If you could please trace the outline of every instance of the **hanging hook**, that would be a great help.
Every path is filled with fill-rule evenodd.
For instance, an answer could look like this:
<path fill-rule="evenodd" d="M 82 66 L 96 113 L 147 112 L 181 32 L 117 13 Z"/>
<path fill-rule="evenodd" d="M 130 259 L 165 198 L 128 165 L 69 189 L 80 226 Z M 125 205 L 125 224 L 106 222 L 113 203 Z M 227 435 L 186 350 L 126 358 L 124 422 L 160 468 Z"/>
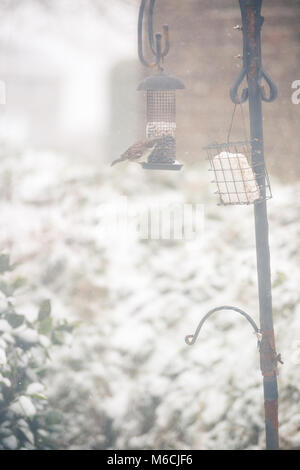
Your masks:
<path fill-rule="evenodd" d="M 247 101 L 248 97 L 248 88 L 244 88 L 242 91 L 241 96 L 238 95 L 239 89 L 247 73 L 246 69 L 244 66 L 240 74 L 234 83 L 230 90 L 230 96 L 234 104 L 241 104 Z"/>
<path fill-rule="evenodd" d="M 261 88 L 261 94 L 262 100 L 266 102 L 270 102 L 274 101 L 277 97 L 278 93 L 277 87 L 271 78 L 263 68 L 262 66 L 261 68 L 261 77 L 264 78 L 269 87 L 269 94 L 270 95 L 266 96 L 263 85 Z"/>
<path fill-rule="evenodd" d="M 267 74 L 262 66 L 261 49 L 261 40 L 260 35 L 264 19 L 260 13 L 261 5 L 262 1 L 250 0 L 240 0 L 240 5 L 241 9 L 243 26 L 242 25 L 243 37 L 243 69 L 232 87 L 230 91 L 230 95 L 233 102 L 237 104 L 245 102 L 249 96 L 248 89 L 244 88 L 239 99 L 238 91 L 241 84 L 246 76 L 248 80 L 250 76 L 255 76 L 259 86 L 261 81 L 264 78 L 269 88 L 269 95 L 266 94 L 263 86 L 260 86 L 260 91 L 261 99 L 266 102 L 271 102 L 275 100 L 277 96 L 277 88 L 269 75 Z M 255 62 L 256 66 L 253 73 L 253 67 L 250 63 L 253 59 L 255 54 Z"/>
<path fill-rule="evenodd" d="M 194 334 L 195 335 L 187 335 L 185 339 L 186 344 L 190 345 L 190 346 L 194 344 L 196 341 L 204 323 L 212 314 L 218 311 L 225 310 L 229 310 L 234 311 L 240 314 L 246 318 L 253 328 L 256 335 L 257 335 L 259 342 L 260 340 L 260 331 L 255 322 L 250 315 L 249 315 L 244 311 L 236 307 L 230 306 L 222 306 L 213 309 L 208 312 L 202 319 L 199 324 Z"/>
<path fill-rule="evenodd" d="M 169 29 L 167 24 L 163 25 L 163 34 L 159 33 L 155 33 L 155 39 L 154 41 L 153 24 L 153 18 L 154 14 L 155 0 L 150 0 L 149 8 L 148 21 L 148 33 L 149 45 L 152 52 L 155 57 L 154 62 L 149 62 L 145 59 L 143 51 L 143 21 L 145 10 L 147 0 L 142 0 L 139 12 L 138 29 L 138 53 L 141 63 L 145 66 L 151 68 L 157 66 L 161 69 L 160 63 L 168 53 L 170 48 L 169 33 Z M 164 38 L 164 47 L 162 50 L 162 38 Z"/>

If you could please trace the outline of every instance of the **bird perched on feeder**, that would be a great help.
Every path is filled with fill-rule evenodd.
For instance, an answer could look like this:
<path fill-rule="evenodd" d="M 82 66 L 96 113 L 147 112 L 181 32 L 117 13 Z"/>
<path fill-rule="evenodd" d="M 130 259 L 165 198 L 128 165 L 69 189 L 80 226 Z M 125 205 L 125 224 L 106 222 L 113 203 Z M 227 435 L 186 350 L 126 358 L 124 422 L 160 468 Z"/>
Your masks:
<path fill-rule="evenodd" d="M 159 137 L 157 138 L 150 139 L 143 141 L 137 142 L 130 147 L 117 159 L 112 162 L 111 165 L 112 166 L 123 161 L 129 160 L 130 161 L 134 161 L 138 162 L 147 160 L 149 156 L 153 153 L 156 147 L 163 138 Z"/>

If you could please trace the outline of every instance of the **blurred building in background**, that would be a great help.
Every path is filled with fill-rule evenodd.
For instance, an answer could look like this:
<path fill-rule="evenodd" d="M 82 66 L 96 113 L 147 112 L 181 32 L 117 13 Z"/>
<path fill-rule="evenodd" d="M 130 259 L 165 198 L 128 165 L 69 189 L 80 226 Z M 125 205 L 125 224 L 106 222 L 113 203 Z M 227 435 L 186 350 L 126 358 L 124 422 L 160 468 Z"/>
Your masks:
<path fill-rule="evenodd" d="M 68 1 L 50 3 L 51 8 L 47 7 L 47 2 L 30 1 L 32 2 L 12 2 L 2 18 L 0 32 L 0 78 L 6 83 L 6 105 L 1 108 L 1 116 L 0 137 L 18 145 L 55 149 L 85 158 L 89 156 L 107 160 L 112 157 L 105 152 L 119 152 L 132 136 L 132 131 L 135 127 L 133 110 L 137 107 L 135 90 L 138 70 L 135 54 L 135 11 L 125 2 L 116 1 L 108 11 L 102 2 L 72 2 Z M 123 111 L 128 109 L 131 116 Z M 110 121 L 116 119 L 115 124 Z"/>
<path fill-rule="evenodd" d="M 139 0 L 106 2 L 102 0 L 48 2 L 33 0 L 26 2 L 3 0 L 0 34 L 0 77 L 7 82 L 7 106 L 1 109 L 1 135 L 31 145 L 46 146 L 66 151 L 84 158 L 88 155 L 107 161 L 114 158 L 136 139 L 143 137 L 143 97 L 135 91 L 141 75 L 149 73 L 138 63 L 136 29 Z M 234 106 L 229 99 L 229 89 L 241 69 L 242 35 L 232 28 L 241 22 L 238 0 L 191 0 L 184 2 L 161 0 L 156 3 L 155 30 L 160 30 L 163 23 L 170 24 L 171 49 L 166 61 L 166 70 L 180 77 L 186 85 L 186 91 L 178 94 L 178 158 L 191 164 L 203 160 L 202 146 L 214 141 L 225 141 Z M 264 0 L 263 13 L 266 19 L 263 29 L 263 64 L 279 87 L 279 97 L 275 103 L 264 105 L 266 157 L 270 172 L 287 181 L 300 176 L 300 161 L 298 157 L 298 132 L 300 121 L 300 105 L 291 104 L 292 82 L 300 78 L 300 47 L 299 32 L 300 8 L 298 0 Z M 239 140 L 245 137 L 241 116 L 237 114 L 232 137 Z M 243 109 L 247 118 L 247 103 Z"/>

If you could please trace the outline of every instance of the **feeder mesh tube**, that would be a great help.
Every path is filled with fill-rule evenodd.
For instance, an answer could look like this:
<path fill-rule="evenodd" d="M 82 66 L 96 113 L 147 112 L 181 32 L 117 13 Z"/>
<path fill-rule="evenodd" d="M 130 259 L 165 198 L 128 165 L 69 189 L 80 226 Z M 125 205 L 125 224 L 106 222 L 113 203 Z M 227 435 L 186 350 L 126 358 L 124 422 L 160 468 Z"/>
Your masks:
<path fill-rule="evenodd" d="M 176 161 L 176 96 L 174 90 L 168 91 L 159 91 L 147 90 L 147 118 L 146 135 L 147 139 L 159 137 L 163 138 L 159 142 L 155 150 L 148 160 L 152 162 L 169 163 Z"/>

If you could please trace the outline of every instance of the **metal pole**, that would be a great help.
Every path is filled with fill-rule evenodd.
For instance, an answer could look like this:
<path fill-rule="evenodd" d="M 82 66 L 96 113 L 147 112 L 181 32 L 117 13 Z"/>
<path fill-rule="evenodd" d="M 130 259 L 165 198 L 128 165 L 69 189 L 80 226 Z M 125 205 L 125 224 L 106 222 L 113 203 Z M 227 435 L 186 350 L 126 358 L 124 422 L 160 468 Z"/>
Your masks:
<path fill-rule="evenodd" d="M 261 30 L 264 19 L 261 15 L 262 0 L 239 0 L 243 23 L 243 27 L 234 28 L 243 30 L 243 67 L 230 92 L 231 99 L 236 104 L 244 103 L 249 99 L 250 128 L 251 138 L 251 164 L 254 171 L 257 183 L 260 189 L 260 197 L 254 204 L 257 266 L 259 300 L 260 322 L 259 330 L 254 321 L 247 313 L 236 307 L 228 306 L 217 307 L 209 311 L 201 320 L 194 334 L 186 336 L 185 342 L 189 345 L 194 344 L 205 321 L 215 312 L 222 310 L 233 310 L 243 315 L 252 325 L 259 338 L 260 366 L 263 377 L 266 441 L 266 449 L 271 450 L 279 449 L 278 424 L 278 398 L 277 375 L 277 363 L 282 362 L 280 354 L 276 354 L 274 334 L 272 310 L 271 279 L 269 239 L 269 232 L 266 199 L 266 177 L 264 153 L 262 107 L 262 101 L 271 102 L 277 98 L 277 88 L 262 66 L 261 53 Z M 239 89 L 246 77 L 249 86 L 239 93 Z M 261 84 L 263 79 L 268 86 L 269 92 L 268 96 Z"/>
<path fill-rule="evenodd" d="M 244 53 L 244 64 L 247 76 L 250 119 L 250 125 L 252 152 L 252 161 L 256 174 L 257 181 L 260 187 L 263 200 L 254 206 L 256 245 L 258 284 L 260 317 L 260 328 L 262 336 L 260 347 L 260 362 L 263 379 L 266 437 L 266 448 L 272 450 L 278 449 L 279 445 L 278 430 L 278 398 L 277 375 L 277 362 L 280 358 L 275 351 L 275 345 L 272 310 L 271 278 L 268 222 L 265 192 L 264 156 L 262 101 L 272 101 L 275 97 L 266 98 L 260 83 L 262 77 L 266 78 L 261 62 L 261 30 L 264 19 L 261 15 L 262 0 L 239 0 L 242 15 L 243 25 Z M 276 95 L 276 89 L 272 83 L 274 95 Z"/>

